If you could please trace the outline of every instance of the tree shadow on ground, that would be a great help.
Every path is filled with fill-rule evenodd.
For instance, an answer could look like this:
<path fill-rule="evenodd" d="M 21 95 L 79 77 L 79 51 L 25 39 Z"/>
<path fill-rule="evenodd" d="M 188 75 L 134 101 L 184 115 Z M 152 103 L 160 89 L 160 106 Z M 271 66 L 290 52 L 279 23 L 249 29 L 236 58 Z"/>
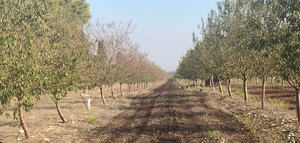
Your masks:
<path fill-rule="evenodd" d="M 132 98 L 131 106 L 127 108 L 123 113 L 113 119 L 113 121 L 109 124 L 92 129 L 92 133 L 88 135 L 87 140 L 101 142 L 141 142 L 142 139 L 145 142 L 189 142 L 193 141 L 202 142 L 215 142 L 217 139 L 208 138 L 207 133 L 217 131 L 222 134 L 231 135 L 239 135 L 239 139 L 234 141 L 251 142 L 255 142 L 254 138 L 250 131 L 232 115 L 211 106 L 203 93 L 188 94 L 180 88 L 175 80 L 170 79 L 170 80 L 160 87 L 153 90 L 151 93 L 138 96 Z"/>

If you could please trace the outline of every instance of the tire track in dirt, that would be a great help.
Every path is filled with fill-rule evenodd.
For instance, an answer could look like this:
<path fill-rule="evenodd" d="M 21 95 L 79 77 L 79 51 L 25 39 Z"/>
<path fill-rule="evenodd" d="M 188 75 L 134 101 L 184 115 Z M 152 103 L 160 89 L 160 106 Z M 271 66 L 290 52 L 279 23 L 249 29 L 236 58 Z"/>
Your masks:
<path fill-rule="evenodd" d="M 93 132 L 86 138 L 90 142 L 160 142 L 224 142 L 255 142 L 254 137 L 246 127 L 242 124 L 232 115 L 218 108 L 208 96 L 200 92 L 192 92 L 179 89 L 180 85 L 174 79 L 170 79 L 163 85 L 150 93 L 132 97 L 132 101 L 131 106 L 118 116 L 113 119 L 109 124 L 93 129 Z"/>

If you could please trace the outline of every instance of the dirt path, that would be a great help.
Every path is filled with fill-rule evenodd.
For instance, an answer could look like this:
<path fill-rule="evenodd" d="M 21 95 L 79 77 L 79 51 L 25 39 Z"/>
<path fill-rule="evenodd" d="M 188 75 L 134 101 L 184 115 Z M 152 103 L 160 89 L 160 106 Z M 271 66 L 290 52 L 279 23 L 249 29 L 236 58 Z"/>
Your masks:
<path fill-rule="evenodd" d="M 236 120 L 234 116 L 223 110 L 218 108 L 217 104 L 211 101 L 209 97 L 202 93 L 185 91 L 180 89 L 180 85 L 173 79 L 171 79 L 163 85 L 150 93 L 133 97 L 133 100 L 130 107 L 129 107 L 122 113 L 105 126 L 101 126 L 92 130 L 92 133 L 87 136 L 87 140 L 91 142 L 173 142 L 256 142 L 254 136 L 250 133 L 249 129 L 245 128 L 243 124 Z"/>

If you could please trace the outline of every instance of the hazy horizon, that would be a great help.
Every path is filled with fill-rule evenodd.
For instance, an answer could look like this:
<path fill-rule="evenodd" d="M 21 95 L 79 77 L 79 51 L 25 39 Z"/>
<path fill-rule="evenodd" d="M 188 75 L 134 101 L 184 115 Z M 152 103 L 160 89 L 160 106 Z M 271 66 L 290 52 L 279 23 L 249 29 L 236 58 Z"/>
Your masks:
<path fill-rule="evenodd" d="M 109 22 L 127 22 L 132 21 L 132 24 L 136 25 L 136 28 L 132 36 L 133 41 L 141 45 L 141 50 L 147 53 L 150 60 L 154 62 L 168 72 L 171 71 L 175 71 L 178 65 L 180 58 L 185 54 L 187 50 L 192 48 L 192 33 L 194 30 L 197 35 L 200 35 L 200 31 L 197 26 L 197 25 L 201 24 L 201 18 L 206 18 L 211 9 L 216 9 L 216 2 L 220 0 L 205 1 L 193 0 L 188 1 L 176 0 L 167 0 L 163 1 L 155 0 L 150 1 L 132 0 L 87 0 L 90 5 L 90 11 L 92 15 L 91 21 L 94 21 L 98 19 L 103 21 L 104 23 Z"/>

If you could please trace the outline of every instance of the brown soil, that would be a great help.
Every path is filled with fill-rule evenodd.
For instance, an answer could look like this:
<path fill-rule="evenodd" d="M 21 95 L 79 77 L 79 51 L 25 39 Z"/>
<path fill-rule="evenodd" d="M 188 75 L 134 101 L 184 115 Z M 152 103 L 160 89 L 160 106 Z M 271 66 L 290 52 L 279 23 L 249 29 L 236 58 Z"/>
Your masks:
<path fill-rule="evenodd" d="M 296 95 L 295 90 L 293 87 L 289 86 L 266 86 L 266 96 L 267 98 L 271 98 L 273 99 L 282 101 L 287 102 L 291 104 L 296 105 Z M 261 95 L 262 90 L 260 86 L 249 86 L 248 88 L 248 92 L 252 95 L 258 96 L 262 96 Z M 241 90 L 243 89 L 241 84 L 235 84 L 231 87 L 236 88 L 237 88 Z"/>
<path fill-rule="evenodd" d="M 88 93 L 91 97 L 91 109 L 87 110 L 85 105 L 83 102 L 81 97 L 79 96 L 81 92 L 68 94 L 68 96 L 60 102 L 61 110 L 68 122 L 69 123 L 62 123 L 59 117 L 55 107 L 55 103 L 52 101 L 51 96 L 43 95 L 34 107 L 29 113 L 24 112 L 25 120 L 27 124 L 29 130 L 31 134 L 31 139 L 25 141 L 24 133 L 18 121 L 13 119 L 13 116 L 7 117 L 4 115 L 0 116 L 0 142 L 6 143 L 25 142 L 31 143 L 38 142 L 52 142 L 56 143 L 61 142 L 79 142 L 84 140 L 84 135 L 91 131 L 89 130 L 98 126 L 107 124 L 112 117 L 116 116 L 129 107 L 133 95 L 125 95 L 123 98 L 119 96 L 119 85 L 117 85 L 113 88 L 115 88 L 116 100 L 113 99 L 110 93 L 110 89 L 107 87 L 104 88 L 104 94 L 108 105 L 103 105 L 100 95 L 99 89 L 92 90 Z M 94 117 L 98 119 L 93 123 L 89 123 L 89 117 Z M 128 93 L 126 85 L 124 85 L 123 89 L 123 93 L 126 94 Z M 135 94 L 148 91 L 139 91 L 132 94 Z M 6 113 L 10 113 L 12 116 L 12 109 Z M 154 86 L 160 85 L 162 83 L 157 83 L 159 84 Z"/>
<path fill-rule="evenodd" d="M 215 91 L 198 87 L 193 87 L 189 89 L 182 89 L 184 86 L 178 84 L 176 80 L 170 79 L 164 84 L 154 89 L 150 92 L 133 95 L 128 95 L 122 98 L 117 95 L 117 100 L 114 101 L 111 96 L 107 96 L 108 105 L 103 105 L 98 90 L 91 91 L 92 99 L 92 109 L 87 110 L 79 97 L 78 93 L 71 94 L 61 102 L 62 111 L 69 122 L 64 124 L 59 119 L 53 102 L 49 96 L 44 96 L 32 112 L 25 114 L 25 119 L 31 132 L 31 140 L 25 140 L 19 123 L 11 118 L 0 116 L 0 141 L 7 143 L 20 142 L 88 142 L 92 143 L 105 142 L 173 142 L 232 142 L 300 142 L 300 129 L 293 111 L 276 107 L 266 102 L 266 109 L 262 110 L 258 102 L 243 102 L 243 99 L 239 96 L 230 97 L 226 94 L 221 94 Z M 94 124 L 90 123 L 88 118 L 95 115 L 98 118 Z M 109 89 L 106 87 L 105 95 L 109 95 Z"/>
<path fill-rule="evenodd" d="M 219 142 L 256 142 L 255 138 L 247 128 L 231 114 L 223 110 L 218 108 L 216 104 L 211 100 L 209 96 L 203 93 L 186 91 L 179 88 L 180 87 L 176 81 L 171 79 L 164 85 L 150 93 L 132 97 L 132 101 L 131 106 L 127 108 L 123 113 L 113 119 L 109 124 L 92 129 L 94 130 L 85 138 L 90 142 L 141 142 Z"/>

